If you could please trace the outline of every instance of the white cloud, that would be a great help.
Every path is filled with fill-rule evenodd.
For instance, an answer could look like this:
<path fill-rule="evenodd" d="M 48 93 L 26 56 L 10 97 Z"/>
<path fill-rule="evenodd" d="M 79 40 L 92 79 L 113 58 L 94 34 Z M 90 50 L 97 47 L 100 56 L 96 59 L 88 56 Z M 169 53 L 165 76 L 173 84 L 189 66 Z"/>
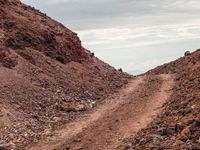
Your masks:
<path fill-rule="evenodd" d="M 21 0 L 40 9 L 55 19 L 61 22 L 78 33 L 85 47 L 96 53 L 96 55 L 105 61 L 118 68 L 122 67 L 126 71 L 132 73 L 132 68 L 138 72 L 143 72 L 156 66 L 174 59 L 182 55 L 185 50 L 193 50 L 200 47 L 199 45 L 200 41 L 200 0 L 94 0 L 90 1 L 86 0 L 46 0 L 42 1 L 36 0 Z"/>
<path fill-rule="evenodd" d="M 168 25 L 164 25 L 148 27 L 136 28 L 132 27 L 116 28 L 101 29 L 91 30 L 79 31 L 79 35 L 84 42 L 83 42 L 86 47 L 90 47 L 103 44 L 113 45 L 114 46 L 110 48 L 121 47 L 128 47 L 149 45 L 153 45 L 157 44 L 164 43 L 179 41 L 189 39 L 195 39 L 199 38 L 200 30 L 200 23 L 195 23 L 197 24 L 184 24 Z M 123 43 L 125 45 L 120 45 Z"/>
<path fill-rule="evenodd" d="M 153 59 L 149 60 L 148 60 L 138 63 L 136 63 L 132 61 L 127 64 L 128 65 L 124 67 L 125 70 L 129 72 L 131 72 L 135 70 L 146 70 L 150 68 L 152 68 L 158 65 L 159 64 L 163 63 L 164 61 L 165 63 L 165 60 Z"/>

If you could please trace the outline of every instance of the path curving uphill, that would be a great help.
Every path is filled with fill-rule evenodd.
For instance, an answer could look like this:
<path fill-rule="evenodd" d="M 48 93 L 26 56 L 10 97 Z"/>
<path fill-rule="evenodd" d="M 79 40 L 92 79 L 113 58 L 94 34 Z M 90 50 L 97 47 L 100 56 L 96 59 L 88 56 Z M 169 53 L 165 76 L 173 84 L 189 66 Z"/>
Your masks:
<path fill-rule="evenodd" d="M 101 150 L 105 149 L 107 150 L 120 149 L 128 139 L 132 137 L 140 130 L 148 125 L 159 113 L 162 109 L 162 105 L 169 99 L 171 94 L 171 90 L 174 84 L 173 79 L 173 75 L 165 74 L 155 76 L 144 76 L 138 77 L 132 80 L 126 87 L 116 94 L 111 96 L 106 102 L 94 110 L 94 111 L 82 118 L 78 119 L 71 123 L 61 130 L 54 133 L 54 135 L 44 141 L 33 147 L 27 149 L 36 150 L 51 150 L 55 149 L 60 150 L 64 150 L 68 149 L 73 150 L 79 149 L 90 150 Z"/>

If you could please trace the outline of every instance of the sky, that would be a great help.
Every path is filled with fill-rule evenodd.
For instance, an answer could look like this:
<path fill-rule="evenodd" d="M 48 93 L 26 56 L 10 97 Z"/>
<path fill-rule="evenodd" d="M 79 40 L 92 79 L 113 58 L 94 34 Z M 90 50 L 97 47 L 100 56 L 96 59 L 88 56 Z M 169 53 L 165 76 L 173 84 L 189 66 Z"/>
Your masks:
<path fill-rule="evenodd" d="M 43 0 L 45 1 L 37 0 L 22 0 L 22 2 L 33 6 L 60 22 L 70 29 L 77 33 L 81 40 L 84 47 L 95 53 L 95 55 L 104 61 L 117 68 L 121 68 L 125 71 L 134 75 L 142 73 L 159 65 L 163 64 L 183 56 L 185 51 L 193 51 L 200 48 L 200 0 L 90 0 Z"/>

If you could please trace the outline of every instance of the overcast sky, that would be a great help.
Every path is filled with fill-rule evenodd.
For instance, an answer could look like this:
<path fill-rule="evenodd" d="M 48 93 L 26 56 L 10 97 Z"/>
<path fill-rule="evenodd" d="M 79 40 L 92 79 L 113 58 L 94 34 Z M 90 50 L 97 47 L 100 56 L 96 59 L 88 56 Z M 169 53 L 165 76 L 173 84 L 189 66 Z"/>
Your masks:
<path fill-rule="evenodd" d="M 156 66 L 180 57 L 188 50 L 192 51 L 200 47 L 200 0 L 42 0 L 22 0 L 22 1 L 35 7 L 46 13 L 53 18 L 59 21 L 74 31 L 77 32 L 84 46 L 91 51 L 95 52 L 96 56 L 117 68 L 123 68 L 123 70 L 133 74 L 136 74 L 144 72 Z"/>

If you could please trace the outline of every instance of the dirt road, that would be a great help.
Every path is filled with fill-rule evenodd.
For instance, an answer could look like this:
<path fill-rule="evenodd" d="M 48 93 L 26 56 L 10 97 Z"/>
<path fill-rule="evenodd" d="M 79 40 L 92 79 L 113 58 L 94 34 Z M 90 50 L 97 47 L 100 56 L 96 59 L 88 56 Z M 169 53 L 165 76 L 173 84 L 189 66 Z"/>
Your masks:
<path fill-rule="evenodd" d="M 139 130 L 147 126 L 156 116 L 161 110 L 161 107 L 166 101 L 170 96 L 173 85 L 173 79 L 171 75 L 162 75 L 158 76 L 150 77 L 144 76 L 135 78 L 126 87 L 116 94 L 107 99 L 104 104 L 98 107 L 91 113 L 67 125 L 62 130 L 58 131 L 52 136 L 34 147 L 27 149 L 36 150 L 54 150 L 52 149 L 64 150 L 68 149 L 73 150 L 81 149 L 86 150 L 109 150 L 118 149 L 122 148 L 125 144 L 127 139 L 134 136 Z"/>

